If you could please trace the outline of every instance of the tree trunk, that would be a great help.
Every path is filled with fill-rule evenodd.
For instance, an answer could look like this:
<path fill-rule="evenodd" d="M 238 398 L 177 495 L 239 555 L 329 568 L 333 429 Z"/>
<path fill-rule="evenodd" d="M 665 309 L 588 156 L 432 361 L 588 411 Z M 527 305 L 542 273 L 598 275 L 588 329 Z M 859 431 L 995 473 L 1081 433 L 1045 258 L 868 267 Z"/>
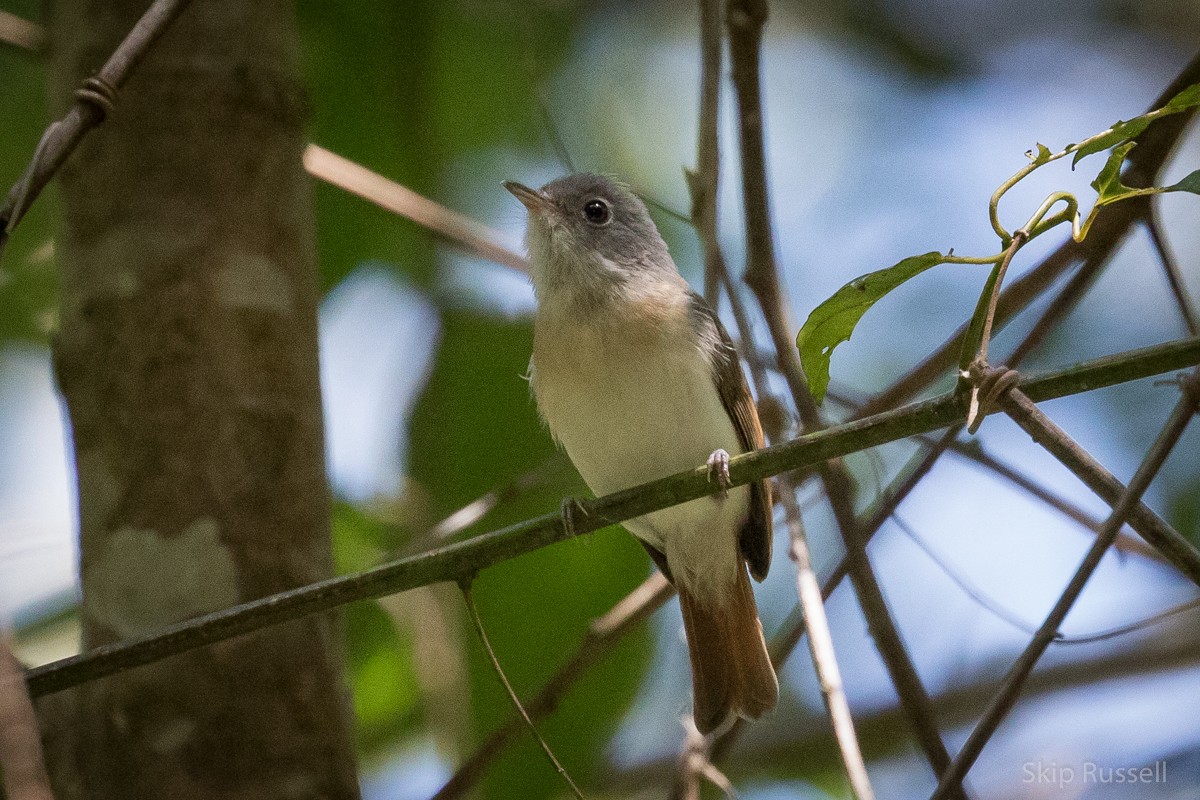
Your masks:
<path fill-rule="evenodd" d="M 63 226 L 58 249 L 62 272 L 61 328 L 56 341 L 56 367 L 73 428 L 80 510 L 84 648 L 152 632 L 172 622 L 330 576 L 330 519 L 317 365 L 317 285 L 310 190 L 300 162 L 306 104 L 300 81 L 292 5 L 277 1 L 207 0 L 191 4 L 128 82 L 111 119 L 90 136 L 62 173 Z M 42 709 L 58 798 L 357 798 L 358 792 L 337 627 L 327 618 L 312 618 L 236 639 L 51 697 Z M 98 67 L 149 5 L 148 0 L 54 0 L 52 96 L 65 103 L 79 82 Z"/>

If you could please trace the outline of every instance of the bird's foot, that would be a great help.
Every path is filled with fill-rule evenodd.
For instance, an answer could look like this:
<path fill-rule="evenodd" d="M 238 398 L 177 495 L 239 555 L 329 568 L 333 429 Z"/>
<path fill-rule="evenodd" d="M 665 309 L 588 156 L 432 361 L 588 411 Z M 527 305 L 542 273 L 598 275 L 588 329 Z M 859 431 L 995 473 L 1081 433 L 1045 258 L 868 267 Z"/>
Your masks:
<path fill-rule="evenodd" d="M 575 516 L 577 513 L 583 516 L 588 516 L 588 512 L 578 498 L 572 497 L 565 497 L 560 504 L 560 515 L 563 527 L 569 537 L 573 537 L 577 535 L 575 520 Z"/>
<path fill-rule="evenodd" d="M 721 499 L 725 498 L 731 482 L 730 473 L 730 455 L 723 449 L 716 449 L 709 457 L 707 461 L 707 477 L 710 482 L 715 479 L 721 490 L 715 495 Z"/>

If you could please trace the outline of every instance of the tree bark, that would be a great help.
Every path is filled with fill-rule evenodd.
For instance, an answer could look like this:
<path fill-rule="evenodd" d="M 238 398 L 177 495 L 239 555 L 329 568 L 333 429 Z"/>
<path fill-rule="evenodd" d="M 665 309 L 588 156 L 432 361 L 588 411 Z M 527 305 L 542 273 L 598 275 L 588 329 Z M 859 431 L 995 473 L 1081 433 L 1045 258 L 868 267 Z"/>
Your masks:
<path fill-rule="evenodd" d="M 81 524 L 83 646 L 88 648 L 156 630 L 165 624 L 330 576 L 330 522 L 317 363 L 317 280 L 310 190 L 300 162 L 305 114 L 292 5 L 277 1 L 207 0 L 190 5 L 121 92 L 113 117 L 89 137 L 61 174 L 63 225 L 58 250 L 62 273 L 61 326 L 55 343 L 57 372 L 73 429 Z M 41 708 L 57 798 L 357 798 L 352 734 L 336 625 L 325 617 L 302 620 L 163 661 L 48 698 Z M 102 62 L 148 6 L 148 0 L 56 0 L 52 5 L 52 96 L 65 103 L 79 82 Z"/>

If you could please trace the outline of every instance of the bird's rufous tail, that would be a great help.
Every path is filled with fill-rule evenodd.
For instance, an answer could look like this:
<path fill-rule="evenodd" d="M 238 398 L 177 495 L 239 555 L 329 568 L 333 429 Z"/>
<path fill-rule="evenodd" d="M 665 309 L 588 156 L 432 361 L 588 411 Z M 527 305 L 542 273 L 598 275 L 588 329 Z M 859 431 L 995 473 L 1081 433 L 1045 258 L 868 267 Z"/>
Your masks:
<path fill-rule="evenodd" d="M 732 713 L 747 718 L 757 718 L 775 707 L 778 697 L 778 682 L 768 654 L 754 597 L 743 560 L 739 558 L 735 588 L 723 598 L 697 597 L 683 586 L 679 586 L 680 603 L 689 647 L 694 691 L 694 721 L 699 731 L 705 735 L 720 727 Z"/>

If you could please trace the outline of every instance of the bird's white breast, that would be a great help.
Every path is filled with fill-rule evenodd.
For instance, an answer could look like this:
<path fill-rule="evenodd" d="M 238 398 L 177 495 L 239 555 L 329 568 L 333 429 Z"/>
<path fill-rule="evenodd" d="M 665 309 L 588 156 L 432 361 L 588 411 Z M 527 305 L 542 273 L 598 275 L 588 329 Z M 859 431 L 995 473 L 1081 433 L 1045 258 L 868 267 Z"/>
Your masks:
<path fill-rule="evenodd" d="M 539 310 L 532 363 L 532 384 L 540 413 L 591 489 L 599 496 L 702 465 L 718 447 L 734 455 L 743 452 L 733 425 L 719 397 L 709 357 L 701 350 L 690 324 L 686 294 L 668 303 L 650 297 L 644 304 L 626 303 L 620 316 L 596 314 L 583 319 L 547 306 Z M 627 528 L 665 554 L 677 581 L 723 590 L 732 582 L 737 564 L 737 533 L 748 512 L 748 491 L 740 486 L 723 499 L 704 498 L 628 521 Z"/>

